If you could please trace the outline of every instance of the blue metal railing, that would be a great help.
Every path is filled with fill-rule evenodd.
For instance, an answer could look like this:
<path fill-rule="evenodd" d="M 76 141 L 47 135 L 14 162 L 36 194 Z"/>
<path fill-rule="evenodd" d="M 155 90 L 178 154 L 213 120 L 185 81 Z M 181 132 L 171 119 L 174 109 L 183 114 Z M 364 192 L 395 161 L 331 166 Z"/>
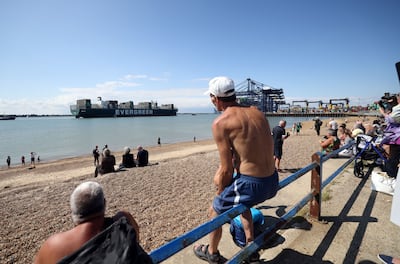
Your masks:
<path fill-rule="evenodd" d="M 278 222 L 267 228 L 250 243 L 225 263 L 233 264 L 237 264 L 248 258 L 250 255 L 260 249 L 265 242 L 267 237 L 286 223 L 292 218 L 310 201 L 318 196 L 320 200 L 320 195 L 316 195 L 318 193 L 347 167 L 354 159 L 354 157 L 350 158 L 334 172 L 322 183 L 322 164 L 329 159 L 337 156 L 339 152 L 352 146 L 355 142 L 350 142 L 349 144 L 327 155 L 318 152 L 314 154 L 312 163 L 285 178 L 279 182 L 279 188 L 280 190 L 301 177 L 311 171 L 317 175 L 319 185 L 313 186 L 310 192 L 305 196 L 285 214 L 278 219 Z M 239 205 L 180 236 L 160 247 L 154 250 L 149 254 L 154 263 L 160 263 L 216 229 L 246 211 L 248 208 L 243 205 Z M 317 201 L 317 213 L 311 214 L 319 218 L 320 206 L 320 201 Z"/>
<path fill-rule="evenodd" d="M 238 215 L 242 214 L 243 212 L 247 210 L 247 207 L 243 205 L 239 205 L 222 214 L 186 233 L 179 237 L 156 249 L 150 253 L 153 263 L 158 263 L 173 255 L 202 237 L 226 223 Z"/>

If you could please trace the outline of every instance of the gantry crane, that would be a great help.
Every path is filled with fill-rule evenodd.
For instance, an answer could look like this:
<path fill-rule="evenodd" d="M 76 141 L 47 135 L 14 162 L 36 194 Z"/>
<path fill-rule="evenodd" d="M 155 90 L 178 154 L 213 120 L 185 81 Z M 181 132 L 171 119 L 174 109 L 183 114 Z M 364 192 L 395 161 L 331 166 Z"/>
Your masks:
<path fill-rule="evenodd" d="M 285 104 L 283 89 L 279 89 L 273 88 L 260 82 L 259 82 L 249 78 L 235 86 L 236 91 L 236 95 L 241 104 L 246 105 L 253 105 L 258 107 L 261 111 L 266 112 L 276 112 L 281 104 Z"/>
<path fill-rule="evenodd" d="M 338 105 L 342 107 L 342 110 L 347 111 L 349 110 L 349 100 L 348 98 L 345 98 L 341 99 L 330 99 L 329 102 L 331 110 L 333 105 Z"/>

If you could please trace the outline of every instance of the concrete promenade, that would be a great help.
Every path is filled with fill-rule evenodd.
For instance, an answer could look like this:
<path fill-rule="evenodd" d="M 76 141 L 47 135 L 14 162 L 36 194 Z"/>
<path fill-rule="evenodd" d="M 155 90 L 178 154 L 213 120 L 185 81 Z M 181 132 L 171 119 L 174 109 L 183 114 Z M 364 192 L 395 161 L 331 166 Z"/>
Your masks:
<path fill-rule="evenodd" d="M 285 227 L 277 231 L 275 236 L 267 242 L 265 247 L 259 251 L 261 258 L 260 263 L 324 263 L 358 263 L 362 264 L 373 263 L 380 263 L 376 256 L 381 253 L 400 256 L 400 227 L 390 222 L 390 216 L 392 196 L 382 193 L 371 191 L 369 175 L 363 179 L 353 176 L 353 162 L 328 185 L 324 188 L 322 202 L 321 221 L 314 221 L 308 217 L 308 205 Z M 267 224 L 276 222 L 278 218 L 288 211 L 310 191 L 311 173 L 308 173 L 301 178 L 280 190 L 277 196 L 257 206 L 263 213 Z M 233 243 L 229 230 L 229 224 L 224 224 L 223 229 L 223 235 L 219 249 L 222 255 L 228 259 L 235 255 L 240 249 Z M 200 264 L 205 262 L 195 257 L 192 251 L 192 244 L 180 252 L 161 263 L 187 263 Z M 347 159 L 331 159 L 323 164 L 323 181 L 341 166 Z M 208 244 L 208 235 L 196 242 Z"/>

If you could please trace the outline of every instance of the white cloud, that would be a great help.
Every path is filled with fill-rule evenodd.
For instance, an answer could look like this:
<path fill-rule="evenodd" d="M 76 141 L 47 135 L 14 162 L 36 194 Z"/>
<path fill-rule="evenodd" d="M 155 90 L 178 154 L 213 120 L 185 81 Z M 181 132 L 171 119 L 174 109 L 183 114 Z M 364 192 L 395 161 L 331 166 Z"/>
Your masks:
<path fill-rule="evenodd" d="M 125 75 L 122 79 L 126 80 L 139 79 L 144 79 L 148 78 L 147 75 L 139 75 L 127 74 L 129 75 Z"/>
<path fill-rule="evenodd" d="M 154 81 L 168 81 L 168 79 L 166 78 L 154 77 L 150 77 L 149 80 Z"/>
<path fill-rule="evenodd" d="M 117 88 L 129 87 L 133 87 L 140 86 L 141 84 L 129 82 L 115 81 L 107 81 L 109 82 L 99 83 L 101 84 L 96 84 L 96 88 L 98 88 L 108 90 L 113 90 Z"/>
<path fill-rule="evenodd" d="M 121 80 L 126 80 L 141 79 L 153 81 L 168 81 L 167 75 L 168 77 L 169 75 L 169 73 L 164 73 L 164 77 L 150 77 L 147 75 L 143 75 L 145 74 L 139 75 L 129 74 L 124 76 Z"/>

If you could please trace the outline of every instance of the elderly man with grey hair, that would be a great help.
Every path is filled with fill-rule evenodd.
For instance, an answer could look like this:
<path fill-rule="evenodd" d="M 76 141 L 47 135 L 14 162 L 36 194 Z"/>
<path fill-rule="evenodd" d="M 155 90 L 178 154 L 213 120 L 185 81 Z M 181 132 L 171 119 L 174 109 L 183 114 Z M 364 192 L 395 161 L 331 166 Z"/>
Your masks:
<path fill-rule="evenodd" d="M 143 167 L 149 165 L 149 155 L 148 151 L 141 146 L 139 145 L 137 148 L 138 151 L 137 156 L 137 161 L 138 167 Z"/>
<path fill-rule="evenodd" d="M 67 231 L 50 236 L 41 247 L 36 256 L 34 262 L 36 264 L 58 263 L 63 258 L 70 255 L 78 250 L 87 242 L 110 226 L 120 218 L 125 217 L 128 224 L 133 227 L 136 234 L 136 240 L 139 241 L 139 228 L 137 223 L 131 214 L 125 211 L 121 211 L 112 217 L 105 217 L 105 211 L 106 201 L 104 197 L 103 189 L 99 183 L 88 181 L 80 184 L 72 193 L 70 199 L 70 203 L 72 214 L 72 219 L 75 227 Z"/>
<path fill-rule="evenodd" d="M 122 156 L 122 163 L 120 165 L 120 169 L 123 168 L 129 168 L 136 167 L 136 165 L 134 160 L 134 156 L 131 152 L 130 154 L 130 148 L 126 146 L 125 148 L 124 146 L 124 154 Z"/>

